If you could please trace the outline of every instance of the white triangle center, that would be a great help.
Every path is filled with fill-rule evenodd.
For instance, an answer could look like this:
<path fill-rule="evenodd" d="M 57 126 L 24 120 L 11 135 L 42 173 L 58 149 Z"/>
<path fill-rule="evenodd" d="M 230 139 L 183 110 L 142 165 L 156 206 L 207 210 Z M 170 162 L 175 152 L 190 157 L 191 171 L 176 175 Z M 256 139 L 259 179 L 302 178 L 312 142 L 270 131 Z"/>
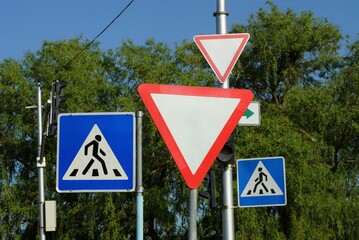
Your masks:
<path fill-rule="evenodd" d="M 271 175 L 265 167 L 263 163 L 259 161 L 247 184 L 242 193 L 241 196 L 242 197 L 266 196 L 283 195 L 283 193 Z"/>
<path fill-rule="evenodd" d="M 175 141 L 192 173 L 195 174 L 209 151 L 237 106 L 241 100 L 237 98 L 206 97 L 200 96 L 170 95 L 171 94 L 151 94 L 151 95 Z M 208 108 L 219 109 L 221 111 L 212 111 Z"/>
<path fill-rule="evenodd" d="M 63 180 L 128 180 L 128 177 L 119 162 L 101 131 L 96 123 L 92 128 L 90 132 L 64 175 Z"/>
<path fill-rule="evenodd" d="M 210 57 L 217 68 L 220 74 L 223 76 L 227 70 L 231 63 L 235 55 L 241 44 L 244 39 L 242 38 L 231 38 L 227 39 L 215 39 L 201 40 L 201 42 L 206 50 L 209 56 Z"/>

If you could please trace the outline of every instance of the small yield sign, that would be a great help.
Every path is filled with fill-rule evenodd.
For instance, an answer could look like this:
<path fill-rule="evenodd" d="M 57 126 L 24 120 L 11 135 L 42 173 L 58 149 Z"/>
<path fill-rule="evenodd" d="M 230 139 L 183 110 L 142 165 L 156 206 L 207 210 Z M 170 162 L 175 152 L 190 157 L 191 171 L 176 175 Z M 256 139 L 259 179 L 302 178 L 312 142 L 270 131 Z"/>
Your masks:
<path fill-rule="evenodd" d="M 227 34 L 205 35 L 198 35 L 193 38 L 205 58 L 217 77 L 220 82 L 224 83 L 226 79 L 227 79 L 244 48 L 250 36 L 248 33 L 241 33 L 237 34 Z"/>

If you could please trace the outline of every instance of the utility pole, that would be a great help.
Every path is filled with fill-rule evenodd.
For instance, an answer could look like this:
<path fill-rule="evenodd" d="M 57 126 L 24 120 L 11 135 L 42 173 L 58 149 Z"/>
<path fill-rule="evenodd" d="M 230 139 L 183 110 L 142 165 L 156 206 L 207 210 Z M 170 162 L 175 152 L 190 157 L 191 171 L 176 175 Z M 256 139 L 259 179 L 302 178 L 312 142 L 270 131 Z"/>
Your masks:
<path fill-rule="evenodd" d="M 223 205 L 222 210 L 222 230 L 223 234 L 222 239 L 225 240 L 234 240 L 234 223 L 233 200 L 233 188 L 232 184 L 233 178 L 233 170 L 234 164 L 231 163 L 227 164 L 221 165 L 222 179 L 222 201 Z M 226 19 L 229 14 L 225 9 L 225 0 L 217 0 L 217 11 L 213 14 L 216 18 L 216 28 L 217 34 L 227 34 L 227 23 Z M 229 79 L 227 78 L 223 84 L 219 83 L 218 87 L 226 89 L 229 88 Z"/>
<path fill-rule="evenodd" d="M 41 89 L 41 85 L 39 82 L 37 85 L 37 95 L 38 129 L 38 138 L 37 157 L 36 161 L 37 163 L 38 173 L 38 177 L 39 199 L 39 232 L 40 240 L 44 240 L 46 239 L 45 230 L 45 223 L 44 214 L 45 214 L 44 207 L 45 203 L 44 182 L 44 167 L 46 166 L 44 157 L 40 156 L 42 155 L 42 138 L 43 134 L 42 123 L 42 114 Z"/>

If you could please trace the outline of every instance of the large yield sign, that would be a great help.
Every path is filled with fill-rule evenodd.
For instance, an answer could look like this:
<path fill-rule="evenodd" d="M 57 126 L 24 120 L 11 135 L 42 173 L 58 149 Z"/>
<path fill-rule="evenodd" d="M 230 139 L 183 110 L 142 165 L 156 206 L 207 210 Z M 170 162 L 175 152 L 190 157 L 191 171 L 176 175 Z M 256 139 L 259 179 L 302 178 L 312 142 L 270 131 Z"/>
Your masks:
<path fill-rule="evenodd" d="M 168 85 L 151 84 L 141 84 L 138 89 L 140 95 L 154 122 L 176 163 L 189 188 L 196 189 L 200 184 L 227 140 L 237 125 L 240 119 L 250 103 L 253 97 L 253 93 L 249 90 L 237 89 L 228 89 L 201 87 L 195 87 Z"/>

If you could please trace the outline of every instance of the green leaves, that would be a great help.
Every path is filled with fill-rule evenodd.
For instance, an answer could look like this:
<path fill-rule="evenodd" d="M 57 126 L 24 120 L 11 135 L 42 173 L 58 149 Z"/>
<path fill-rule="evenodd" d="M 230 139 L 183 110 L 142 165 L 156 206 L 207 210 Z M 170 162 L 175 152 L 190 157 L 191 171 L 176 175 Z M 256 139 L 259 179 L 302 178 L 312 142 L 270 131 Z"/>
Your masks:
<path fill-rule="evenodd" d="M 238 68 L 234 68 L 232 83 L 237 88 L 249 88 L 253 90 L 258 98 L 275 103 L 280 107 L 283 103 L 283 99 L 286 93 L 294 86 L 305 86 L 318 85 L 323 78 L 331 74 L 338 59 L 337 51 L 339 48 L 339 43 L 341 36 L 337 28 L 323 19 L 315 18 L 311 12 L 302 12 L 299 16 L 289 9 L 285 12 L 281 12 L 273 3 L 269 3 L 269 11 L 261 9 L 249 19 L 248 25 L 244 26 L 238 25 L 234 25 L 231 32 L 248 32 L 251 36 L 250 40 L 242 54 L 238 64 Z"/>
<path fill-rule="evenodd" d="M 231 87 L 251 89 L 261 104 L 261 125 L 254 127 L 237 127 L 235 137 L 235 158 L 247 158 L 283 156 L 286 160 L 287 206 L 279 207 L 235 209 L 236 239 L 354 239 L 358 236 L 359 216 L 358 184 L 359 94 L 359 43 L 348 44 L 348 56 L 341 57 L 338 52 L 341 35 L 338 29 L 326 20 L 315 18 L 312 12 L 295 13 L 291 10 L 281 11 L 269 1 L 269 10 L 261 9 L 249 19 L 247 25 L 234 25 L 232 32 L 250 32 L 251 38 L 231 75 Z M 144 111 L 143 124 L 143 166 L 145 237 L 152 239 L 183 239 L 186 235 L 188 211 L 188 190 L 161 137 L 137 94 L 137 86 L 142 83 L 157 83 L 196 86 L 214 86 L 217 80 L 194 43 L 184 41 L 173 48 L 152 39 L 140 47 L 129 40 L 124 42 L 118 48 L 102 52 L 97 43 L 76 56 L 86 46 L 88 41 L 77 38 L 63 41 L 45 42 L 37 53 L 27 53 L 22 63 L 8 58 L 0 64 L 0 236 L 7 239 L 36 238 L 38 227 L 38 188 L 36 168 L 37 126 L 37 113 L 24 107 L 36 104 L 35 84 L 40 81 L 43 85 L 43 104 L 48 99 L 52 82 L 59 79 L 68 83 L 65 92 L 68 98 L 64 105 L 67 112 Z M 56 152 L 56 139 L 48 139 L 45 152 L 47 162 L 45 182 L 46 199 L 57 199 L 58 229 L 52 236 L 57 239 L 135 239 L 135 197 L 133 193 L 102 193 L 58 194 L 55 190 Z M 200 200 L 198 214 L 198 239 L 221 238 L 221 217 L 220 209 L 209 210 L 207 205 Z M 218 194 L 221 194 L 219 171 L 217 171 Z"/>

